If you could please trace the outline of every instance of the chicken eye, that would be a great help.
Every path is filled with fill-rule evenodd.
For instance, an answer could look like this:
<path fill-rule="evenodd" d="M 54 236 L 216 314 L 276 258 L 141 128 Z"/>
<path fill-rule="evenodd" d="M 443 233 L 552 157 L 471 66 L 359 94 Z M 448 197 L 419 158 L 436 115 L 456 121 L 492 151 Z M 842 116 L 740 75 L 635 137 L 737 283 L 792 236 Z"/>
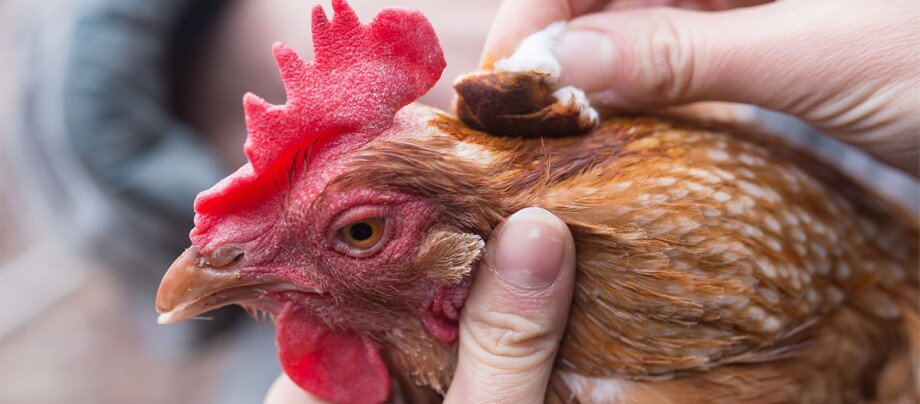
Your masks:
<path fill-rule="evenodd" d="M 351 247 L 363 250 L 368 249 L 376 245 L 383 238 L 385 222 L 383 217 L 365 219 L 351 223 L 343 227 L 339 231 L 339 235 L 342 240 Z"/>

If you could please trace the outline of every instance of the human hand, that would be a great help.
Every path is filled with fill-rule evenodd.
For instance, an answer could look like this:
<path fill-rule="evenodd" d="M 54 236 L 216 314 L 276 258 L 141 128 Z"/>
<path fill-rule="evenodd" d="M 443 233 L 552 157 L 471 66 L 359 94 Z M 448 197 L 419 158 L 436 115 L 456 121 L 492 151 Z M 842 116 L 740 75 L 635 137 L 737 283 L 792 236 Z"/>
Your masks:
<path fill-rule="evenodd" d="M 563 68 L 560 83 L 583 88 L 595 105 L 621 111 L 643 111 L 700 101 L 723 101 L 751 104 L 797 116 L 822 132 L 861 148 L 886 162 L 918 176 L 920 153 L 920 63 L 920 48 L 915 44 L 920 35 L 920 8 L 908 0 L 881 2 L 850 0 L 828 0 L 772 2 L 753 0 L 692 1 L 666 0 L 507 0 L 502 4 L 485 45 L 483 65 L 510 55 L 521 39 L 555 21 L 568 20 L 568 26 L 553 49 Z M 643 8 L 650 5 L 671 5 L 686 8 Z"/>
<path fill-rule="evenodd" d="M 461 313 L 458 362 L 454 378 L 445 398 L 445 403 L 488 402 L 542 402 L 555 358 L 566 324 L 573 294 L 575 271 L 575 245 L 571 233 L 563 222 L 547 211 L 539 208 L 528 208 L 520 211 L 498 226 L 486 246 L 486 252 Z M 282 374 L 269 391 L 264 404 L 301 404 L 321 402 L 295 385 L 286 375 Z"/>

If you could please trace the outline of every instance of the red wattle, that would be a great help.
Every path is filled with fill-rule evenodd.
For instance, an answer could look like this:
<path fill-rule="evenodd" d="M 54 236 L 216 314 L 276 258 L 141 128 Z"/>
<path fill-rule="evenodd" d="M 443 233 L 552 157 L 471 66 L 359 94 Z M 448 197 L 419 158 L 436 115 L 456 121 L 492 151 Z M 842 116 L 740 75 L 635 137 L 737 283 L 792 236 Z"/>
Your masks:
<path fill-rule="evenodd" d="M 377 403 L 385 401 L 390 396 L 390 380 L 388 372 L 376 347 L 365 337 L 337 332 L 318 322 L 308 320 L 301 310 L 288 305 L 277 318 L 277 340 L 281 365 L 286 374 L 300 387 L 321 399 L 339 403 Z"/>

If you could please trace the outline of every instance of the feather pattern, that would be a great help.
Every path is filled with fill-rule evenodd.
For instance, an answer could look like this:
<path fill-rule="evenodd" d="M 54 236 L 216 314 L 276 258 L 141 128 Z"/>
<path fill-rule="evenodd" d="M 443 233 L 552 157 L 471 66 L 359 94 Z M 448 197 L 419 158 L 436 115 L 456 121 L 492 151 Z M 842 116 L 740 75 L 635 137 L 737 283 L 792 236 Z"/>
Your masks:
<path fill-rule="evenodd" d="M 849 402 L 902 393 L 915 398 L 915 383 L 902 384 L 900 393 L 882 392 L 881 377 L 895 362 L 908 371 L 887 377 L 916 377 L 916 358 L 903 360 L 917 331 L 907 326 L 917 315 L 918 221 L 809 155 L 749 128 L 710 126 L 653 118 L 612 119 L 587 136 L 556 139 L 495 138 L 466 128 L 449 117 L 433 114 L 427 131 L 403 138 L 375 141 L 349 159 L 346 170 L 326 190 L 362 185 L 419 195 L 442 207 L 440 221 L 486 237 L 501 218 L 524 206 L 537 205 L 553 211 L 571 226 L 579 254 L 575 301 L 556 367 L 571 397 L 595 403 L 616 384 L 623 402 L 684 401 L 690 391 L 703 402 Z"/>

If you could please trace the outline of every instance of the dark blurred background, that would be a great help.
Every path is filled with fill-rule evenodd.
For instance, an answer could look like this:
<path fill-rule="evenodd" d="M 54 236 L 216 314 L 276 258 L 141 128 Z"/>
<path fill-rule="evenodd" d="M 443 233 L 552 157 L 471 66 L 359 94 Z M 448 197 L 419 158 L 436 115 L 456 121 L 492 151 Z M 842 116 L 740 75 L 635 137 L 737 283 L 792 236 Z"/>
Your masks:
<path fill-rule="evenodd" d="M 0 0 L 0 263 L 0 403 L 258 403 L 279 372 L 271 325 L 259 327 L 236 308 L 224 309 L 207 320 L 157 327 L 154 299 L 159 280 L 172 260 L 188 245 L 194 195 L 244 163 L 242 148 L 245 130 L 240 99 L 249 90 L 277 104 L 285 99 L 270 48 L 274 41 L 286 42 L 310 60 L 309 11 L 315 0 Z M 441 38 L 449 65 L 439 85 L 421 101 L 448 110 L 453 78 L 476 68 L 479 53 L 498 1 L 353 0 L 353 5 L 365 22 L 384 5 L 405 5 L 424 10 Z M 747 107 L 718 110 L 739 120 L 758 120 L 807 147 L 813 148 L 914 211 L 920 206 L 920 190 L 915 180 L 878 164 L 860 152 L 824 138 L 794 119 Z"/>

